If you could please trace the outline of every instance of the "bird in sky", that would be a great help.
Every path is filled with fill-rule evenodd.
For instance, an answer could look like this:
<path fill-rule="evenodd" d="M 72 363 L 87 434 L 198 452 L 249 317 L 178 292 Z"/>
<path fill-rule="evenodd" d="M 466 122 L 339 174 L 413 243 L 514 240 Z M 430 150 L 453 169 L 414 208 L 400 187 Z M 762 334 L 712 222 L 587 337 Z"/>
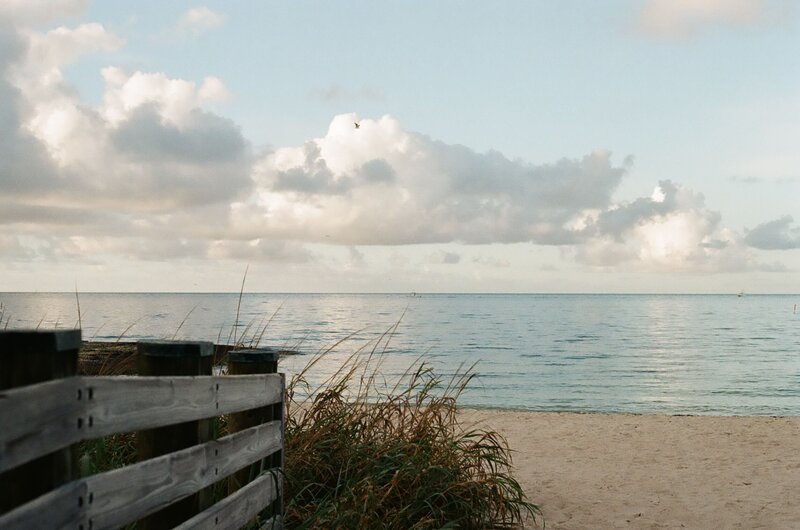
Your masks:
<path fill-rule="evenodd" d="M 358 122 L 354 122 L 354 125 L 355 129 L 359 129 L 360 128 L 360 124 Z"/>

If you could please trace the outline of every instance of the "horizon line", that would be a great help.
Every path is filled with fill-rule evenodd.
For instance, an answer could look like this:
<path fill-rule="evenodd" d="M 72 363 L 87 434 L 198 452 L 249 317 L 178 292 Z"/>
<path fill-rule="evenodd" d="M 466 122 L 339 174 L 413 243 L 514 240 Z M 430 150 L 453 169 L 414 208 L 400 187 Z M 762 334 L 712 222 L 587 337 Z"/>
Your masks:
<path fill-rule="evenodd" d="M 707 292 L 613 292 L 609 291 L 561 292 L 511 291 L 375 291 L 229 291 L 77 291 L 78 294 L 161 294 L 184 295 L 317 295 L 400 295 L 411 296 L 434 295 L 471 295 L 475 296 L 484 295 L 534 295 L 538 296 L 553 295 L 658 295 L 673 296 L 677 295 L 690 296 L 717 295 L 736 296 L 768 296 L 772 295 L 785 296 L 800 296 L 800 292 L 733 292 L 729 291 Z M 0 295 L 17 294 L 62 294 L 75 295 L 76 291 L 0 291 Z"/>

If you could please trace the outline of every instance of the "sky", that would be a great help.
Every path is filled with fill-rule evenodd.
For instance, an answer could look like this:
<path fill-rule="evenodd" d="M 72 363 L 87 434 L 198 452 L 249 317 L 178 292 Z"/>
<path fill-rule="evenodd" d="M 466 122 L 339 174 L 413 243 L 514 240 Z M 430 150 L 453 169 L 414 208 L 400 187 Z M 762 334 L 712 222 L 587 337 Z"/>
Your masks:
<path fill-rule="evenodd" d="M 238 291 L 247 270 L 247 290 L 269 292 L 551 292 L 797 293 L 800 285 L 800 6 L 788 0 L 426 1 L 102 2 L 79 0 L 0 0 L 0 291 Z"/>

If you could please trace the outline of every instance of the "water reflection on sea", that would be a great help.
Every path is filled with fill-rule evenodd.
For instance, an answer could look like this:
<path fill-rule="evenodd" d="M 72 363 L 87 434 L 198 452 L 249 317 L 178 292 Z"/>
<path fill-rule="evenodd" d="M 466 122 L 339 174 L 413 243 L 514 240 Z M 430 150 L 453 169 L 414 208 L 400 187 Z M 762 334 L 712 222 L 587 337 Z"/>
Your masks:
<path fill-rule="evenodd" d="M 84 294 L 80 295 L 84 338 L 104 341 L 178 337 L 227 343 L 244 336 L 247 343 L 264 330 L 261 345 L 295 349 L 305 354 L 282 361 L 282 369 L 293 374 L 313 355 L 340 342 L 315 368 L 311 380 L 320 380 L 337 369 L 354 350 L 372 351 L 375 341 L 400 320 L 385 351 L 382 343 L 377 351 L 383 373 L 391 379 L 420 357 L 446 377 L 462 366 L 477 362 L 478 378 L 462 398 L 462 403 L 475 406 L 548 410 L 613 411 L 703 414 L 800 414 L 800 315 L 791 312 L 800 295 L 592 295 L 356 294 L 244 294 L 237 319 L 238 294 Z M 10 328 L 73 327 L 78 322 L 75 293 L 1 293 L 0 298 Z"/>

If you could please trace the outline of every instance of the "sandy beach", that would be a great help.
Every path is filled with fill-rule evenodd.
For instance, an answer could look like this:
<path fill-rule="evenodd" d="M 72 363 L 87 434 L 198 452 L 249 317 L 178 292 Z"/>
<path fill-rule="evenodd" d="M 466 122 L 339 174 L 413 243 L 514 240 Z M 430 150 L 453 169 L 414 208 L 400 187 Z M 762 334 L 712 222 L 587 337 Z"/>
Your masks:
<path fill-rule="evenodd" d="M 542 507 L 547 529 L 555 530 L 606 529 L 795 529 L 800 528 L 800 417 L 715 417 L 515 412 L 490 410 L 470 410 L 463 413 L 464 422 L 494 429 L 504 434 L 513 450 L 517 477 L 531 499 Z"/>

